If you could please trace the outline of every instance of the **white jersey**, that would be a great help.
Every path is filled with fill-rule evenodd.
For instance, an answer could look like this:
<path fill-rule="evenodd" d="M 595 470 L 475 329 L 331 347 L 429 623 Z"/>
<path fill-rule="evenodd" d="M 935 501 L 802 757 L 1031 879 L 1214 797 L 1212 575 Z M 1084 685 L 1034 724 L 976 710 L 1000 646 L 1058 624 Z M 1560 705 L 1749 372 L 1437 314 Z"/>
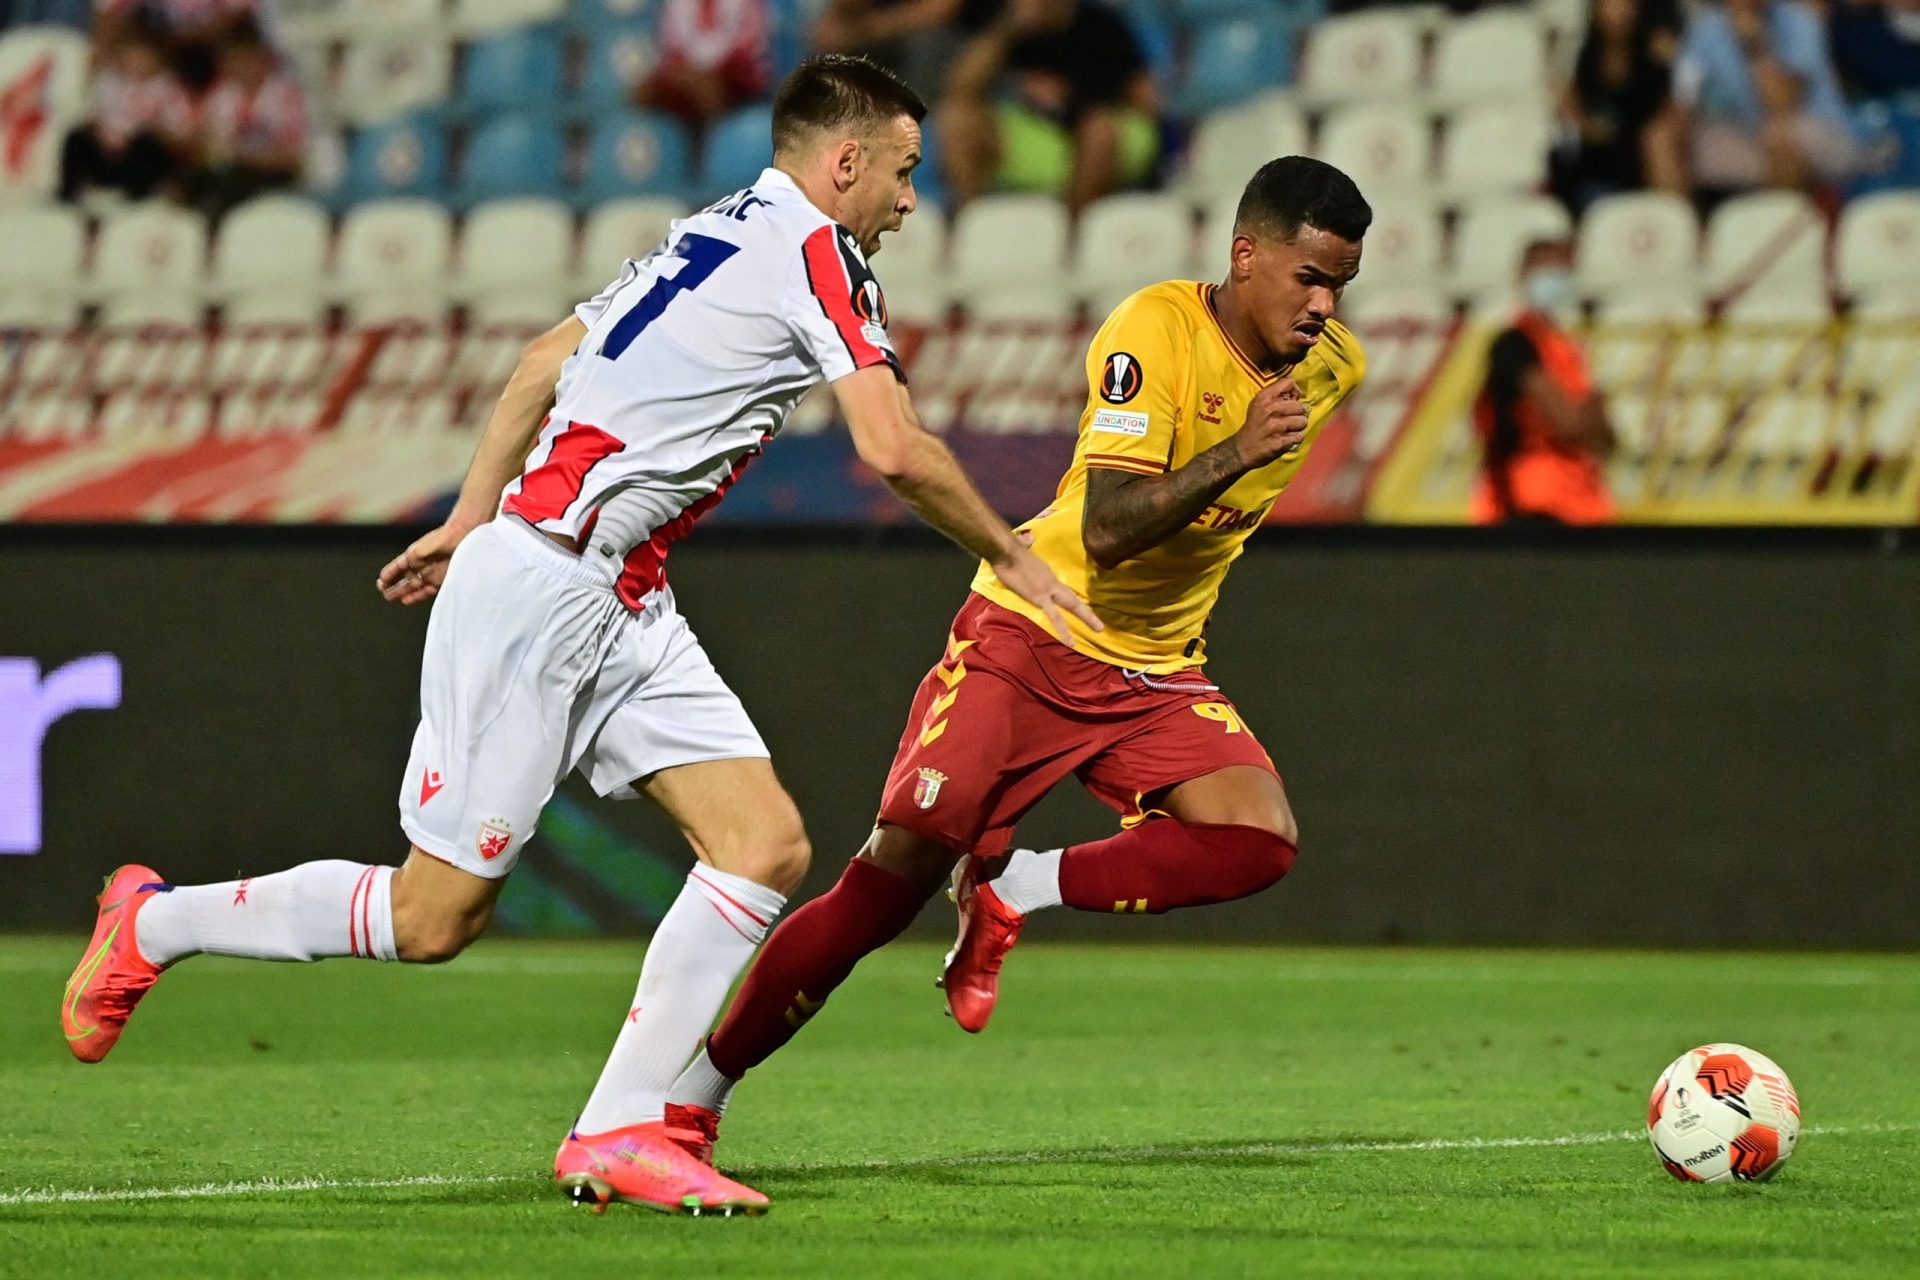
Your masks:
<path fill-rule="evenodd" d="M 751 187 L 673 225 L 661 245 L 640 261 L 629 260 L 613 285 L 575 310 L 589 331 L 561 371 L 554 409 L 520 477 L 508 486 L 502 509 L 542 529 L 580 539 L 583 557 L 613 581 L 620 599 L 636 611 L 663 585 L 666 551 L 719 499 L 811 387 L 875 365 L 900 366 L 885 330 L 885 302 L 854 237 L 814 206 L 786 174 L 769 167 Z"/>

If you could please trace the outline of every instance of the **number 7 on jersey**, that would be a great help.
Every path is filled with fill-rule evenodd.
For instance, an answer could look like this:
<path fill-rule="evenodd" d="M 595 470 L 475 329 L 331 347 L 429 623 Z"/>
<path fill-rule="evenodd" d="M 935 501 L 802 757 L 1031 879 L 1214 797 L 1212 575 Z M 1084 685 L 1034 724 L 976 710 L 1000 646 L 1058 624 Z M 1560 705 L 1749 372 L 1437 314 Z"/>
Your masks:
<path fill-rule="evenodd" d="M 660 276 L 632 309 L 617 322 L 604 341 L 600 354 L 610 360 L 617 359 L 640 333 L 659 316 L 679 293 L 697 288 L 723 263 L 739 251 L 739 246 L 717 238 L 693 233 L 684 233 L 663 256 L 681 260 L 684 265 L 672 276 Z"/>

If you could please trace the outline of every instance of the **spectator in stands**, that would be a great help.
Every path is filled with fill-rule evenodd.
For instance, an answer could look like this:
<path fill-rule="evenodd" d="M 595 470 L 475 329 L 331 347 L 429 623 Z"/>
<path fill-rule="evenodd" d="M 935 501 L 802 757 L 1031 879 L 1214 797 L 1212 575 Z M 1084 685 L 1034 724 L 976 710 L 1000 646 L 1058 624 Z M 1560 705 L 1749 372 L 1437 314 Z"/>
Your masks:
<path fill-rule="evenodd" d="M 1678 192 L 1685 190 L 1682 120 L 1670 94 L 1672 65 L 1678 39 L 1677 30 L 1653 17 L 1641 0 L 1595 0 L 1591 21 L 1562 101 L 1563 142 L 1555 149 L 1553 168 L 1555 190 L 1577 212 L 1603 194 L 1648 187 Z"/>
<path fill-rule="evenodd" d="M 137 25 L 159 33 L 164 40 L 167 56 L 175 72 L 193 94 L 205 92 L 217 74 L 219 43 L 228 30 L 242 20 L 260 22 L 261 0 L 98 0 L 95 12 L 95 31 L 108 40 Z"/>
<path fill-rule="evenodd" d="M 998 10 L 1000 0 L 831 0 L 814 31 L 813 42 L 823 52 L 861 53 L 890 68 L 931 100 L 944 94 L 948 72 L 966 41 L 990 25 Z"/>
<path fill-rule="evenodd" d="M 195 110 L 189 93 L 168 68 L 163 39 L 147 25 L 138 23 L 125 26 L 102 47 L 91 85 L 88 120 L 68 135 L 63 146 L 61 198 L 76 201 L 92 190 L 116 191 L 134 199 L 144 199 L 172 185 L 181 172 L 180 152 L 194 128 Z"/>
<path fill-rule="evenodd" d="M 1120 13 L 1100 0 L 1009 0 L 998 21 L 966 44 L 951 74 L 938 122 L 948 183 L 960 201 L 997 189 L 1062 195 L 1075 212 L 1106 193 L 1145 182 L 1154 175 L 1160 149 L 1157 93 L 1138 41 Z"/>
<path fill-rule="evenodd" d="M 1605 484 L 1602 462 L 1615 445 L 1603 400 L 1592 385 L 1583 351 L 1564 326 L 1576 305 L 1571 241 L 1543 240 L 1528 246 L 1521 269 L 1522 309 L 1511 325 L 1496 337 L 1490 350 L 1487 379 L 1473 409 L 1473 421 L 1483 448 L 1483 469 L 1471 500 L 1475 523 L 1599 524 L 1613 521 L 1616 512 Z"/>
<path fill-rule="evenodd" d="M 669 112 L 699 128 L 738 106 L 767 97 L 772 87 L 771 29 L 772 15 L 768 0 L 662 0 L 657 35 L 659 60 L 654 72 L 635 89 L 635 104 Z"/>
<path fill-rule="evenodd" d="M 1721 191 L 1767 186 L 1795 188 L 1842 182 L 1859 170 L 1862 156 L 1828 52 L 1825 25 L 1816 9 L 1801 0 L 1720 0 L 1699 6 L 1687 26 L 1676 74 L 1676 96 L 1689 111 L 1692 176 L 1695 185 Z"/>
<path fill-rule="evenodd" d="M 264 192 L 297 184 L 303 167 L 307 140 L 306 100 L 301 87 L 266 40 L 257 23 L 248 18 L 229 29 L 221 42 L 217 79 L 203 102 L 194 149 L 195 165 L 187 180 L 189 200 L 215 219 L 236 203 Z"/>
<path fill-rule="evenodd" d="M 1842 81 L 1857 98 L 1878 99 L 1920 91 L 1920 0 L 1851 0 L 1832 9 L 1830 32 L 1835 63 Z"/>

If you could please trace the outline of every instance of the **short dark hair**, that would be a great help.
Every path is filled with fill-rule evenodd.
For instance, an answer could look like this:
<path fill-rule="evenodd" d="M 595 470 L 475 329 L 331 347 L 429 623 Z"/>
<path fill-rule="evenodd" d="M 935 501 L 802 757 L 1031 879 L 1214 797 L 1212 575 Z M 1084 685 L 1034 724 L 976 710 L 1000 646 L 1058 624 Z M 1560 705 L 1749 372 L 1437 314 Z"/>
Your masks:
<path fill-rule="evenodd" d="M 859 133 L 885 124 L 904 114 L 919 123 L 927 113 L 926 102 L 896 74 L 861 55 L 825 54 L 807 58 L 783 82 L 774 100 L 772 123 L 773 146 L 776 154 L 786 151 L 812 132 L 851 126 Z"/>
<path fill-rule="evenodd" d="M 1236 211 L 1234 231 L 1271 236 L 1290 242 L 1303 226 L 1311 226 L 1356 243 L 1361 240 L 1371 223 L 1373 211 L 1351 178 L 1338 168 L 1306 156 L 1288 156 L 1270 161 L 1260 168 L 1246 186 Z"/>

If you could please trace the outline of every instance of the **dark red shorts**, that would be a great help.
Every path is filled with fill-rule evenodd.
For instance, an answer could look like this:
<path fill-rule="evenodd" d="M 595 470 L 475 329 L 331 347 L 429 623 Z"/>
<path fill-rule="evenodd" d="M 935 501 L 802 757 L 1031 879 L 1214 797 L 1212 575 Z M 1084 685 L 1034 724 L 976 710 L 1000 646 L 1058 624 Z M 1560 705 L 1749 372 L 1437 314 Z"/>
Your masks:
<path fill-rule="evenodd" d="M 955 621 L 945 655 L 921 683 L 887 781 L 879 819 L 976 855 L 991 856 L 1007 849 L 1017 822 L 1057 783 L 1071 774 L 1129 825 L 1142 818 L 1155 792 L 1230 765 L 1250 765 L 1274 772 L 1273 764 L 1230 700 L 1197 668 L 1162 676 L 1142 676 L 1077 653 L 1034 623 L 977 595 L 970 595 Z"/>

